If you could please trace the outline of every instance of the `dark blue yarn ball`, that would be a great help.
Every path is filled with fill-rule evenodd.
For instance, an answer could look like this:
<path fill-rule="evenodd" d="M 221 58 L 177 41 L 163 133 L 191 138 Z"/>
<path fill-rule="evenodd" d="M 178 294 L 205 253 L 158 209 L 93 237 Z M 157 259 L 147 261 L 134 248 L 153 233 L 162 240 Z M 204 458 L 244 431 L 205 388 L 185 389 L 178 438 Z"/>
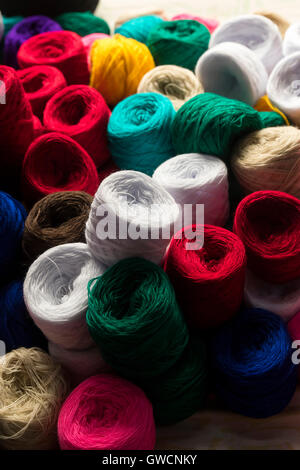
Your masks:
<path fill-rule="evenodd" d="M 19 259 L 21 251 L 21 242 L 24 229 L 24 224 L 27 214 L 25 209 L 21 203 L 5 192 L 0 191 L 0 282 L 7 281 L 12 274 L 14 275 L 16 267 L 16 263 Z"/>
<path fill-rule="evenodd" d="M 6 352 L 22 347 L 30 348 L 35 347 L 47 348 L 47 341 L 41 332 L 32 321 L 26 309 L 23 297 L 23 282 L 19 281 L 13 281 L 0 289 L 0 339 L 5 345 Z"/>
<path fill-rule="evenodd" d="M 284 323 L 280 317 L 266 310 L 254 308 L 241 311 L 233 320 L 218 331 L 212 341 L 212 357 L 215 374 L 216 391 L 219 397 L 229 409 L 246 416 L 257 418 L 264 418 L 280 412 L 287 406 L 295 391 L 297 380 L 297 366 L 292 363 L 292 341 Z"/>

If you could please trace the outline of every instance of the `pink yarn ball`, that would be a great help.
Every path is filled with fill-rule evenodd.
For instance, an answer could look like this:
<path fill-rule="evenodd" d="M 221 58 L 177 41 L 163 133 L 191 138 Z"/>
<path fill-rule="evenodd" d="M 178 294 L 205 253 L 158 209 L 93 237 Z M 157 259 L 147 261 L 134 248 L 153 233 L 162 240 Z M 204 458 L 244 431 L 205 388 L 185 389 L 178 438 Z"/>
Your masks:
<path fill-rule="evenodd" d="M 199 22 L 206 26 L 207 28 L 210 32 L 211 33 L 216 29 L 219 24 L 218 20 L 195 16 L 188 14 L 178 14 L 171 19 L 171 21 L 186 19 L 189 20 L 194 20 Z"/>
<path fill-rule="evenodd" d="M 111 374 L 101 374 L 89 378 L 80 384 L 68 397 L 61 408 L 58 421 L 58 435 L 60 448 L 64 450 L 154 450 L 156 435 L 152 406 L 145 394 L 140 388 L 124 379 Z"/>
<path fill-rule="evenodd" d="M 110 38 L 110 36 L 106 34 L 102 33 L 93 33 L 81 38 L 86 51 L 88 59 L 89 69 L 91 66 L 91 57 L 90 55 L 93 44 L 96 40 Z"/>

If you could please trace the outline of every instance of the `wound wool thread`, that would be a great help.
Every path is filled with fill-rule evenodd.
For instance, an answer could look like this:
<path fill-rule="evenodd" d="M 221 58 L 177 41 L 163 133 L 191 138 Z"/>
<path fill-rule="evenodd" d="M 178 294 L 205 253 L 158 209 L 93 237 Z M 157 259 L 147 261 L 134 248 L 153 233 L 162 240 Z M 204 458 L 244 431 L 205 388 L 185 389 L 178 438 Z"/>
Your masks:
<path fill-rule="evenodd" d="M 138 86 L 143 76 L 150 70 L 154 68 L 155 64 L 152 56 L 147 46 L 133 39 L 117 34 L 114 37 L 107 39 L 96 41 L 92 47 L 91 56 L 92 65 L 91 70 L 90 85 L 98 90 L 102 95 L 109 106 L 114 106 L 125 98 L 137 92 Z"/>
<path fill-rule="evenodd" d="M 202 84 L 205 92 L 209 92 L 241 101 L 253 106 L 265 93 L 268 76 L 265 67 L 255 53 L 241 44 L 230 42 L 223 42 L 211 48 L 201 56 L 196 65 L 195 73 L 197 77 Z"/>
<path fill-rule="evenodd" d="M 223 326 L 217 333 L 213 339 L 212 350 L 213 363 L 215 370 L 216 389 L 220 399 L 232 411 L 255 418 L 265 418 L 280 412 L 287 406 L 295 391 L 297 379 L 297 368 L 291 360 L 292 349 L 291 344 L 291 339 L 281 318 L 268 311 L 260 309 L 249 309 L 241 312 L 228 324 Z"/>
<path fill-rule="evenodd" d="M 187 328 L 180 310 L 176 301 L 175 294 L 167 276 L 160 267 L 146 260 L 139 258 L 130 258 L 119 262 L 110 268 L 99 278 L 89 283 L 89 302 L 86 319 L 89 330 L 94 340 L 99 347 L 104 359 L 119 373 L 126 377 L 140 381 L 144 379 L 152 379 L 166 372 L 180 357 L 188 342 L 188 335 Z"/>
<path fill-rule="evenodd" d="M 91 53 L 92 47 L 95 41 L 101 39 L 109 38 L 110 36 L 106 34 L 102 33 L 92 33 L 82 37 L 82 41 L 85 48 L 88 60 L 88 64 L 90 69 L 91 67 Z"/>
<path fill-rule="evenodd" d="M 287 56 L 300 51 L 300 48 L 298 43 L 300 36 L 300 23 L 298 22 L 291 25 L 290 25 L 285 34 L 285 36 L 283 42 L 283 52 L 284 56 Z"/>
<path fill-rule="evenodd" d="M 88 247 L 92 254 L 106 266 L 110 266 L 122 259 L 132 257 L 143 257 L 157 264 L 161 262 L 174 231 L 174 227 L 179 216 L 179 210 L 174 198 L 151 178 L 141 173 L 133 171 L 119 171 L 112 174 L 102 182 L 94 198 L 86 227 L 86 238 Z M 110 226 L 106 225 L 111 221 L 114 225 Z"/>
<path fill-rule="evenodd" d="M 88 84 L 89 80 L 89 74 L 87 58 L 83 44 L 80 36 L 75 33 L 68 31 L 60 31 L 56 32 L 50 32 L 39 34 L 27 40 L 20 48 L 18 54 L 18 61 L 21 69 L 38 65 L 47 65 L 57 67 L 64 75 L 68 85 L 77 84 Z"/>
<path fill-rule="evenodd" d="M 231 160 L 231 165 L 234 173 L 239 183 L 247 194 L 260 190 L 276 190 L 285 192 L 294 196 L 300 199 L 300 130 L 291 126 L 278 127 L 272 127 L 256 131 L 241 139 L 235 145 Z"/>
<path fill-rule="evenodd" d="M 37 15 L 26 18 L 19 22 L 6 34 L 4 44 L 4 58 L 5 64 L 15 68 L 16 70 L 19 66 L 17 56 L 18 51 L 23 43 L 33 36 L 46 32 L 55 31 L 61 31 L 62 29 L 60 25 L 56 22 L 49 18 L 41 15 Z"/>
<path fill-rule="evenodd" d="M 270 20 L 264 16 L 256 15 L 240 15 L 228 20 L 220 25 L 212 34 L 209 46 L 210 48 L 222 42 L 236 42 L 241 44 L 252 50 L 262 62 L 269 75 L 274 67 L 283 56 L 282 49 L 282 38 L 277 26 Z"/>
<path fill-rule="evenodd" d="M 187 69 L 173 65 L 163 65 L 157 67 L 145 74 L 140 83 L 137 91 L 140 93 L 152 92 L 161 94 L 170 99 L 176 111 L 187 101 L 194 96 L 204 91 L 202 85 L 196 77 L 194 73 Z"/>
<path fill-rule="evenodd" d="M 300 249 L 298 241 L 299 236 L 300 214 L 300 203 L 298 199 L 286 193 L 278 191 L 258 191 L 247 196 L 241 201 L 236 210 L 233 229 L 236 234 L 240 237 L 246 248 L 248 268 L 258 276 L 266 281 L 278 284 L 291 281 L 300 277 Z"/>
<path fill-rule="evenodd" d="M 25 221 L 25 225 L 22 240 L 22 249 L 26 262 L 31 264 L 37 257 L 50 248 L 68 243 L 85 242 L 85 227 L 89 214 L 90 208 L 93 198 L 89 194 L 80 191 L 55 192 L 46 196 L 36 203 L 30 211 Z"/>
<path fill-rule="evenodd" d="M 219 21 L 215 19 L 200 17 L 191 15 L 189 14 L 183 13 L 175 16 L 171 18 L 171 21 L 183 20 L 184 19 L 189 20 L 193 20 L 198 21 L 198 22 L 203 24 L 209 31 L 211 33 L 214 31 L 219 24 Z"/>
<path fill-rule="evenodd" d="M 152 29 L 148 37 L 147 44 L 154 58 L 156 65 L 163 65 L 170 64 L 184 67 L 188 69 L 193 70 L 200 56 L 208 49 L 208 45 L 210 38 L 210 34 L 207 27 L 197 21 L 191 20 L 179 20 L 177 21 L 166 21 L 159 24 Z"/>
<path fill-rule="evenodd" d="M 104 270 L 103 266 L 92 258 L 85 243 L 73 243 L 58 246 L 48 250 L 37 258 L 28 270 L 24 284 L 24 299 L 29 313 L 35 323 L 49 340 L 65 348 L 83 350 L 92 346 L 93 342 L 87 328 L 85 318 L 88 305 L 88 298 L 87 285 L 89 280 L 103 274 Z"/>
<path fill-rule="evenodd" d="M 152 406 L 150 402 L 142 390 L 135 385 L 122 378 L 109 374 L 101 374 L 89 378 L 77 387 L 69 396 L 63 405 L 59 415 L 58 424 L 58 432 L 60 448 L 65 450 L 154 450 L 156 435 Z M 88 415 L 89 420 L 85 419 Z"/>
<path fill-rule="evenodd" d="M 167 191 L 181 207 L 184 212 L 184 204 L 193 204 L 193 223 L 196 223 L 196 204 L 204 204 L 204 217 L 207 224 L 224 226 L 227 221 L 229 214 L 228 175 L 226 166 L 220 159 L 208 155 L 194 154 L 183 154 L 170 159 L 165 162 L 157 168 L 153 175 L 153 179 Z"/>
<path fill-rule="evenodd" d="M 70 11 L 63 13 L 55 18 L 55 19 L 60 25 L 63 30 L 71 31 L 76 33 L 82 37 L 92 33 L 99 33 L 110 34 L 110 28 L 105 20 L 94 15 L 90 11 L 80 12 Z"/>
<path fill-rule="evenodd" d="M 146 44 L 149 35 L 153 28 L 163 22 L 162 18 L 158 16 L 154 15 L 148 15 L 130 19 L 122 24 L 122 25 L 115 29 L 115 34 L 120 34 L 128 38 L 132 38 L 142 43 Z"/>
<path fill-rule="evenodd" d="M 16 72 L 22 84 L 26 94 L 26 96 L 30 103 L 34 114 L 41 120 L 43 119 L 43 114 L 45 106 L 52 96 L 67 86 L 64 76 L 60 70 L 55 67 L 49 66 L 33 66 Z"/>
<path fill-rule="evenodd" d="M 245 249 L 240 239 L 234 234 L 223 228 L 209 225 L 193 225 L 183 229 L 172 238 L 164 262 L 164 268 L 176 292 L 176 297 L 190 327 L 200 329 L 217 327 L 232 317 L 240 307 L 243 297 L 246 263 Z M 197 240 L 203 238 L 203 246 L 197 248 L 197 241 L 191 242 L 197 235 Z M 187 249 L 188 245 L 195 242 L 195 249 Z"/>
<path fill-rule="evenodd" d="M 94 11 L 99 3 L 99 0 L 62 0 L 58 3 L 51 0 L 43 0 L 42 4 L 39 0 L 27 0 L 26 4 L 21 0 L 15 0 L 12 2 L 9 0 L 2 0 L 1 7 L 3 14 L 9 16 L 13 16 L 17 14 L 21 14 L 27 16 L 38 14 L 43 14 L 49 16 L 54 16 L 66 11 Z"/>
<path fill-rule="evenodd" d="M 7 354 L 2 358 L 0 370 L 0 448 L 8 450 L 48 450 L 57 448 L 57 433 L 56 429 L 59 412 L 69 390 L 69 386 L 61 370 L 61 366 L 54 362 L 49 355 L 37 348 L 20 348 Z"/>
<path fill-rule="evenodd" d="M 84 191 L 92 195 L 96 192 L 99 180 L 96 168 L 92 159 L 78 143 L 66 135 L 52 132 L 41 136 L 34 140 L 27 152 L 23 161 L 22 176 L 22 182 L 23 196 L 28 205 L 30 206 L 47 195 L 55 192 L 66 191 Z"/>
<path fill-rule="evenodd" d="M 94 89 L 85 85 L 74 85 L 65 88 L 54 95 L 49 101 L 46 106 L 44 114 L 44 124 L 47 129 L 68 135 L 78 142 L 94 160 L 96 167 L 103 165 L 109 159 L 110 155 L 108 148 L 107 135 L 107 126 L 111 113 L 103 97 Z"/>
<path fill-rule="evenodd" d="M 108 124 L 107 133 L 110 151 L 114 162 L 120 169 L 140 171 L 150 176 L 161 163 L 175 155 L 171 139 L 171 128 L 176 113 L 169 99 L 157 93 L 140 93 L 127 98 L 117 105 L 113 111 Z"/>

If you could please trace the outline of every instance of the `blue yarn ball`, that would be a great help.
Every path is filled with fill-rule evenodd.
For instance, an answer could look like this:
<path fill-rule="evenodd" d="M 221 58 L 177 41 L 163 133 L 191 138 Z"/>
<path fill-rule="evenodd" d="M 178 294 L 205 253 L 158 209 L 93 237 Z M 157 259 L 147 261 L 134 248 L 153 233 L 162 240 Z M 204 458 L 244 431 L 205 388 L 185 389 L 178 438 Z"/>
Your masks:
<path fill-rule="evenodd" d="M 41 332 L 32 321 L 26 309 L 23 297 L 23 282 L 19 281 L 13 281 L 0 289 L 0 341 L 4 342 L 5 346 L 6 352 L 22 347 L 30 348 L 31 347 L 40 347 L 46 349 L 47 345 L 47 341 Z"/>
<path fill-rule="evenodd" d="M 212 346 L 212 353 L 213 363 L 216 375 L 216 390 L 218 395 L 228 408 L 243 415 L 256 418 L 264 418 L 280 412 L 287 406 L 295 391 L 297 380 L 297 366 L 293 364 L 292 359 L 293 350 L 291 346 L 292 342 L 285 325 L 280 317 L 263 309 L 254 308 L 241 311 L 232 321 L 220 329 L 213 339 Z"/>
<path fill-rule="evenodd" d="M 108 133 L 109 147 L 115 164 L 121 169 L 139 171 L 151 176 L 157 167 L 166 160 L 174 156 L 175 152 L 172 144 L 171 135 L 171 128 L 176 113 L 170 100 L 162 95 L 154 93 L 141 93 L 129 97 L 119 103 L 114 109 L 111 115 L 108 125 Z"/>
<path fill-rule="evenodd" d="M 148 15 L 135 18 L 131 19 L 123 24 L 115 30 L 115 34 L 120 34 L 128 38 L 132 38 L 142 43 L 146 43 L 149 34 L 154 27 L 163 22 L 163 21 L 160 17 L 153 15 Z"/>
<path fill-rule="evenodd" d="M 14 273 L 19 256 L 21 252 L 21 241 L 24 229 L 24 224 L 27 214 L 25 209 L 21 203 L 5 192 L 0 191 L 0 281 L 4 280 L 7 282 L 8 277 Z"/>

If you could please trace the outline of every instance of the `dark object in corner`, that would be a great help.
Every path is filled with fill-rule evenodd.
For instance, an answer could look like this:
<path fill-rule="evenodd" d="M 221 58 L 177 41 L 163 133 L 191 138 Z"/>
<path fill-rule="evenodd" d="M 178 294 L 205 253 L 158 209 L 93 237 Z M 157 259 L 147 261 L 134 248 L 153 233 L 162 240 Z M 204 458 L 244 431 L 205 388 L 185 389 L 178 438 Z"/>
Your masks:
<path fill-rule="evenodd" d="M 47 16 L 55 16 L 65 12 L 78 11 L 90 11 L 94 12 L 100 0 L 0 0 L 0 10 L 4 16 L 28 16 L 38 14 L 43 14 Z"/>

